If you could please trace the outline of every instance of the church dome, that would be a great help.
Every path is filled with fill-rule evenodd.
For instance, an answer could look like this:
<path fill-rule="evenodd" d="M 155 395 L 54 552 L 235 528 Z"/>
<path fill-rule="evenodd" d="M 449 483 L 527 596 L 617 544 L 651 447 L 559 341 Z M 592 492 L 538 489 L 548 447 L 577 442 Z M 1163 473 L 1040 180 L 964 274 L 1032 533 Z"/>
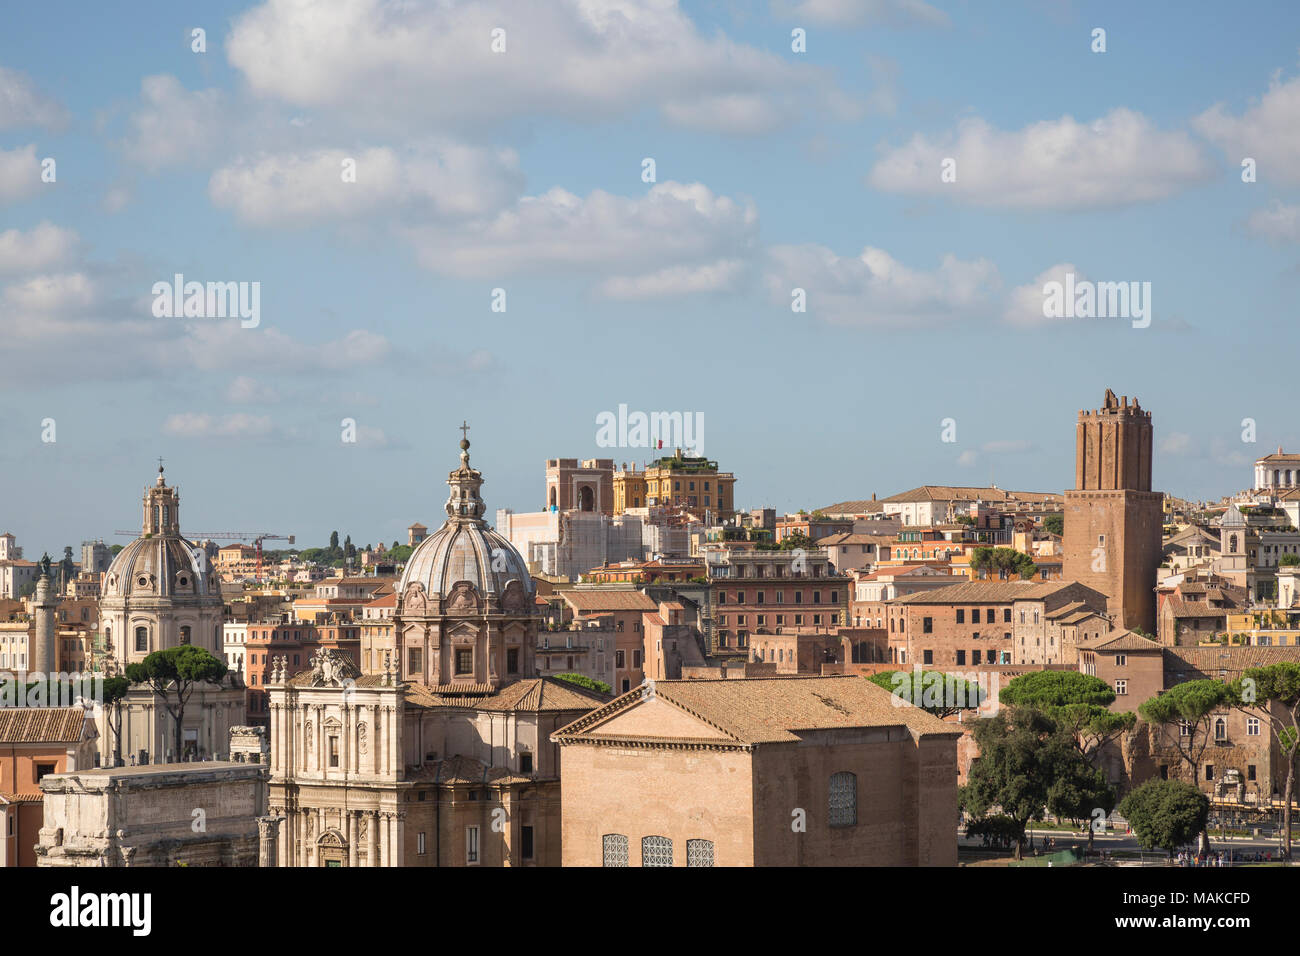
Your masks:
<path fill-rule="evenodd" d="M 166 486 L 161 465 L 156 484 L 145 492 L 142 535 L 123 548 L 113 559 L 103 578 L 102 598 L 124 598 L 211 597 L 220 601 L 220 588 L 216 574 L 208 565 L 202 550 L 182 537 L 179 531 L 179 499 L 175 488 Z"/>
<path fill-rule="evenodd" d="M 412 586 L 419 585 L 427 598 L 446 597 L 461 582 L 466 582 L 477 591 L 481 599 L 500 601 L 511 581 L 516 581 L 530 600 L 535 589 L 524 559 L 508 540 L 488 527 L 483 517 L 485 507 L 479 495 L 483 480 L 480 472 L 469 467 L 468 440 L 461 440 L 461 466 L 449 474 L 448 483 L 451 493 L 446 505 L 447 519 L 443 526 L 420 543 L 407 561 L 398 589 L 399 595 L 405 595 Z"/>

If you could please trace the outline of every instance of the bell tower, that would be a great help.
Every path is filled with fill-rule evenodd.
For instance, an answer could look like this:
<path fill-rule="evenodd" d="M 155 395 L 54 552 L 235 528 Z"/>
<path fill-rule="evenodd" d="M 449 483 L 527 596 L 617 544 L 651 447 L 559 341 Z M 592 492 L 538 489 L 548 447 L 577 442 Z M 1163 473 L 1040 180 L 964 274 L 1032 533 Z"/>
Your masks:
<path fill-rule="evenodd" d="M 161 458 L 157 478 L 154 486 L 145 490 L 143 501 L 143 517 L 142 534 L 146 537 L 162 535 L 179 536 L 179 497 L 176 489 L 166 485 Z"/>
<path fill-rule="evenodd" d="M 1076 488 L 1065 491 L 1063 576 L 1099 590 L 1108 596 L 1108 608 L 1114 628 L 1140 628 L 1154 635 L 1156 631 L 1154 590 L 1160 561 L 1163 518 L 1163 494 L 1151 490 L 1153 434 L 1150 412 L 1107 389 L 1101 409 L 1080 411 L 1076 431 Z"/>

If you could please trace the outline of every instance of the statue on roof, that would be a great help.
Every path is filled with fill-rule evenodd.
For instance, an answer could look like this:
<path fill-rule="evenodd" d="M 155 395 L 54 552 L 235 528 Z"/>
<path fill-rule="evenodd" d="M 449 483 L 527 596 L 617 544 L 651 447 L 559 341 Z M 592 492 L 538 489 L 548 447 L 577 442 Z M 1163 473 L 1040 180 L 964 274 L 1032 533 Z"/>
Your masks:
<path fill-rule="evenodd" d="M 51 573 L 51 559 L 47 552 L 45 553 L 38 563 L 39 573 L 42 576 L 48 577 Z"/>

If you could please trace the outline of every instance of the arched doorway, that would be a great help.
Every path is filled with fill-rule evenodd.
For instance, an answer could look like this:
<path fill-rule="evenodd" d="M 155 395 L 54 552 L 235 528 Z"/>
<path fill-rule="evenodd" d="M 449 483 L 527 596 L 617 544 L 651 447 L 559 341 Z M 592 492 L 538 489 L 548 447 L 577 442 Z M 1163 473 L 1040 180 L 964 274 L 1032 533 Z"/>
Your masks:
<path fill-rule="evenodd" d="M 317 842 L 317 851 L 318 865 L 322 867 L 345 867 L 347 862 L 346 842 L 337 830 L 331 829 L 324 832 Z"/>
<path fill-rule="evenodd" d="M 594 510 L 594 494 L 590 486 L 583 485 L 579 490 L 579 509 L 584 512 L 590 512 Z"/>

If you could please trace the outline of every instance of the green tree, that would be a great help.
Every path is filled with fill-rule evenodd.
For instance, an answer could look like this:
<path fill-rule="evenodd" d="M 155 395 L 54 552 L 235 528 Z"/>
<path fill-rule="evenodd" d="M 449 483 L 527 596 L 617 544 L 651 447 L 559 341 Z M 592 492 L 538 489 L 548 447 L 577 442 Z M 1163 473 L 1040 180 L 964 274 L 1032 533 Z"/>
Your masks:
<path fill-rule="evenodd" d="M 1140 845 L 1147 849 L 1163 849 L 1172 857 L 1177 848 L 1186 844 L 1206 831 L 1209 809 L 1209 801 L 1196 786 L 1182 781 L 1152 779 L 1129 793 L 1119 805 L 1120 813 L 1131 825 Z"/>
<path fill-rule="evenodd" d="M 333 531 L 330 536 L 329 547 L 331 551 L 337 552 L 339 548 L 339 536 L 337 531 Z"/>
<path fill-rule="evenodd" d="M 1288 553 L 1281 556 L 1279 560 L 1279 566 L 1293 566 L 1300 565 L 1300 555 Z"/>
<path fill-rule="evenodd" d="M 183 722 L 185 708 L 196 686 L 202 683 L 218 686 L 227 674 L 227 664 L 197 645 L 182 645 L 153 652 L 141 662 L 128 665 L 125 670 L 126 677 L 134 684 L 147 684 L 160 697 L 166 710 L 173 718 L 175 725 L 175 760 L 180 761 L 183 757 Z"/>
<path fill-rule="evenodd" d="M 607 695 L 611 694 L 612 690 L 609 684 L 577 673 L 570 672 L 552 675 L 557 679 Z"/>
<path fill-rule="evenodd" d="M 104 679 L 102 689 L 106 724 L 113 735 L 112 766 L 122 766 L 121 744 L 122 702 L 129 692 L 132 682 L 125 677 L 119 676 Z"/>
<path fill-rule="evenodd" d="M 1102 748 L 1106 743 L 1135 726 L 1137 717 L 1131 713 L 1113 713 L 1108 709 L 1115 699 L 1115 693 L 1109 684 L 1099 678 L 1076 671 L 1033 671 L 1015 678 L 999 693 L 999 702 L 1015 707 L 1033 707 L 1044 713 L 1072 736 L 1080 753 L 1089 759 L 1094 766 Z"/>
<path fill-rule="evenodd" d="M 1050 515 L 1046 515 L 1043 520 L 1043 527 L 1046 532 L 1059 536 L 1063 534 L 1064 520 L 1063 515 L 1055 514 Z"/>
<path fill-rule="evenodd" d="M 1002 547 L 978 547 L 972 551 L 970 561 L 972 573 L 987 571 L 991 577 L 994 573 L 1005 572 L 1009 575 L 1016 575 L 1025 580 L 1032 579 L 1038 570 L 1031 557 L 1027 554 L 1012 548 Z"/>
<path fill-rule="evenodd" d="M 1249 669 L 1231 686 L 1237 707 L 1252 715 L 1263 714 L 1286 762 L 1287 772 L 1283 796 L 1283 858 L 1290 860 L 1292 853 L 1291 825 L 1292 821 L 1292 802 L 1295 786 L 1298 744 L 1300 744 L 1300 665 L 1293 661 L 1284 661 L 1262 667 Z"/>
<path fill-rule="evenodd" d="M 977 683 L 967 681 L 961 678 L 936 671 L 914 671 L 887 671 L 868 676 L 868 680 L 912 704 L 940 718 L 956 715 L 959 711 L 978 708 L 986 696 Z"/>
<path fill-rule="evenodd" d="M 1177 684 L 1140 705 L 1139 714 L 1143 719 L 1160 728 L 1161 736 L 1172 745 L 1188 766 L 1190 779 L 1195 787 L 1201 759 L 1211 739 L 1211 724 L 1213 713 L 1235 703 L 1235 695 L 1229 686 L 1216 680 L 1204 679 Z M 1208 852 L 1208 836 L 1204 831 L 1201 835 L 1201 852 Z"/>
<path fill-rule="evenodd" d="M 1064 807 L 1070 805 L 1066 794 L 1053 787 L 1061 777 L 1080 778 L 1087 766 L 1071 739 L 1045 715 L 1033 708 L 1015 708 L 975 722 L 973 732 L 980 756 L 971 766 L 967 785 L 960 790 L 962 807 L 979 821 L 997 811 L 1014 821 L 1015 857 L 1022 860 L 1026 826 L 1032 820 L 1042 820 L 1050 803 Z"/>

